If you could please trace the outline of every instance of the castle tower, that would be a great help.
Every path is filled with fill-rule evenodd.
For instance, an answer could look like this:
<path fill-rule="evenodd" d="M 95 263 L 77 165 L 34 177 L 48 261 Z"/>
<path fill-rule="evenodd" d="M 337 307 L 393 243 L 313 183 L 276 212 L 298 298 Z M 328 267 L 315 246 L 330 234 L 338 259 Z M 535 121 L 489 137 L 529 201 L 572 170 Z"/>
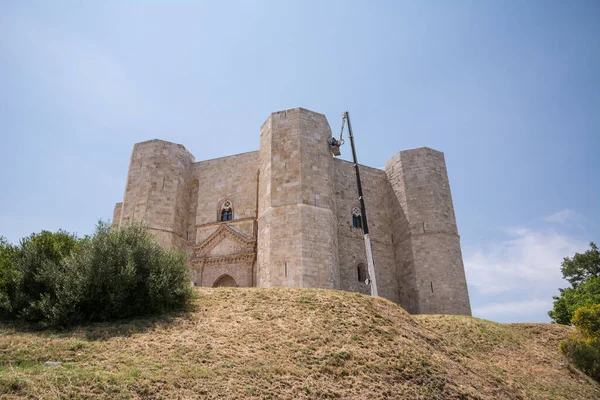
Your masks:
<path fill-rule="evenodd" d="M 194 156 L 185 149 L 182 145 L 160 140 L 152 140 L 135 144 L 131 157 L 123 202 L 116 205 L 113 219 L 113 223 L 118 226 L 134 221 L 143 221 L 147 223 L 161 245 L 170 248 L 185 248 L 186 240 L 191 184 L 190 179 L 191 165 L 194 161 Z"/>
<path fill-rule="evenodd" d="M 332 133 L 324 115 L 299 108 L 272 113 L 261 128 L 259 158 L 258 217 L 258 237 L 256 283 L 258 287 L 283 286 L 298 287 L 339 288 L 339 278 L 337 223 L 334 211 L 333 174 L 333 158 L 328 143 Z"/>
<path fill-rule="evenodd" d="M 333 157 L 329 143 L 331 129 L 324 115 L 300 108 L 271 113 L 260 129 L 260 150 L 198 162 L 182 145 L 160 140 L 152 140 L 135 144 L 131 157 L 123 201 L 115 205 L 113 223 L 117 227 L 136 221 L 145 221 L 163 247 L 185 249 L 190 255 L 190 280 L 194 285 L 209 286 L 306 287 L 368 292 L 364 270 L 365 256 L 361 225 L 356 222 L 355 209 L 358 205 L 353 164 Z M 411 313 L 471 314 L 458 232 L 443 153 L 427 148 L 397 152 L 386 164 L 385 170 L 360 165 L 366 204 L 369 215 L 371 241 L 380 295 L 399 304 Z"/>
<path fill-rule="evenodd" d="M 409 296 L 414 297 L 410 303 L 415 304 L 414 313 L 425 313 L 458 314 L 471 315 L 471 312 L 458 233 L 446 167 L 443 153 L 427 148 L 400 151 L 386 162 L 385 169 L 389 180 L 408 221 L 401 256 L 405 261 L 402 267 L 409 270 L 400 272 L 405 276 L 410 276 L 412 283 L 400 280 L 399 284 L 408 286 Z"/>

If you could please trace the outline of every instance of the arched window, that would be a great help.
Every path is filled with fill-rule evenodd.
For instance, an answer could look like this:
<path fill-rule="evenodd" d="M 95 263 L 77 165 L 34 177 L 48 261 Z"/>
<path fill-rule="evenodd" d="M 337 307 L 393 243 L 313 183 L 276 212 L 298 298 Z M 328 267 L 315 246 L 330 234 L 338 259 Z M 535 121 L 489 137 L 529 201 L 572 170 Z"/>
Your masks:
<path fill-rule="evenodd" d="M 365 265 L 363 263 L 359 263 L 357 266 L 357 273 L 358 281 L 363 283 L 366 281 L 367 277 L 367 273 Z"/>
<path fill-rule="evenodd" d="M 352 226 L 355 228 L 362 228 L 362 216 L 361 211 L 358 207 L 354 207 L 352 210 Z"/>
<path fill-rule="evenodd" d="M 233 217 L 233 212 L 232 205 L 231 201 L 227 200 L 222 203 L 220 213 L 220 221 L 231 221 Z"/>

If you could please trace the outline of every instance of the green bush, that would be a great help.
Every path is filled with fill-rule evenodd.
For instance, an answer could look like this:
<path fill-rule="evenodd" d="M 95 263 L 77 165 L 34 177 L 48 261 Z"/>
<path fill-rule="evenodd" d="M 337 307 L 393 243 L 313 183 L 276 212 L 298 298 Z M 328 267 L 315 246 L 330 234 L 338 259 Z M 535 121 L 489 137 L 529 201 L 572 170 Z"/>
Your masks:
<path fill-rule="evenodd" d="M 101 320 L 160 312 L 172 309 L 182 305 L 190 298 L 191 293 L 186 254 L 161 248 L 145 227 L 139 224 L 130 225 L 111 232 L 109 226 L 100 224 L 94 235 L 69 262 L 74 271 L 84 271 L 86 283 L 86 295 L 82 304 L 90 319 Z"/>
<path fill-rule="evenodd" d="M 573 325 L 575 325 L 578 331 L 591 343 L 596 343 L 600 344 L 600 304 L 596 304 L 588 307 L 581 307 L 575 312 L 571 321 Z"/>
<path fill-rule="evenodd" d="M 13 246 L 7 241 L 5 237 L 0 236 L 0 286 L 5 284 L 6 280 L 6 276 L 7 276 L 12 265 L 12 257 L 13 249 L 12 251 Z"/>
<path fill-rule="evenodd" d="M 600 381 L 600 304 L 596 304 L 588 307 L 580 307 L 574 314 L 571 323 L 575 325 L 578 333 L 561 342 L 559 346 L 561 351 L 580 369 L 593 378 Z"/>
<path fill-rule="evenodd" d="M 9 281 L 14 269 L 15 260 L 19 252 L 16 246 L 11 245 L 3 236 L 0 236 L 0 316 L 3 316 L 3 310 L 9 306 L 8 298 L 6 293 L 7 287 L 7 282 Z"/>
<path fill-rule="evenodd" d="M 64 232 L 35 234 L 23 240 L 13 261 L 14 265 L 5 285 L 0 290 L 5 301 L 0 304 L 0 313 L 10 317 L 38 323 L 45 326 L 66 326 L 85 321 L 98 321 L 157 313 L 183 306 L 191 296 L 185 253 L 162 249 L 143 225 L 135 224 L 111 231 L 109 225 L 100 222 L 94 235 L 80 240 Z"/>
<path fill-rule="evenodd" d="M 12 245 L 7 241 L 5 237 L 0 236 L 0 287 L 5 286 L 9 275 L 12 273 L 15 258 L 16 258 L 18 251 L 17 247 Z"/>
<path fill-rule="evenodd" d="M 51 279 L 62 267 L 63 262 L 73 251 L 80 242 L 75 236 L 63 231 L 52 233 L 45 230 L 22 239 L 19 246 L 6 245 L 3 258 L 6 265 L 5 270 L 4 283 L 0 288 L 2 292 L 2 300 L 0 304 L 0 314 L 11 317 L 16 317 L 31 321 L 37 321 L 43 319 L 43 311 L 44 305 L 53 291 L 54 284 Z"/>

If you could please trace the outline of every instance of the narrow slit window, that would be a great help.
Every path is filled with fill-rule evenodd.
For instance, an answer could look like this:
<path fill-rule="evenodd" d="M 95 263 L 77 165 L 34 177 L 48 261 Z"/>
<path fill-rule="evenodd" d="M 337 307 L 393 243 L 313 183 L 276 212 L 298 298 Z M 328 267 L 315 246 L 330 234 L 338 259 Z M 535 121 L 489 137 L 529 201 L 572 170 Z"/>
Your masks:
<path fill-rule="evenodd" d="M 355 228 L 362 228 L 362 216 L 361 211 L 358 207 L 354 207 L 352 210 L 352 226 Z"/>
<path fill-rule="evenodd" d="M 357 266 L 357 277 L 359 282 L 365 282 L 367 278 L 367 273 L 365 265 L 363 263 L 359 263 Z"/>

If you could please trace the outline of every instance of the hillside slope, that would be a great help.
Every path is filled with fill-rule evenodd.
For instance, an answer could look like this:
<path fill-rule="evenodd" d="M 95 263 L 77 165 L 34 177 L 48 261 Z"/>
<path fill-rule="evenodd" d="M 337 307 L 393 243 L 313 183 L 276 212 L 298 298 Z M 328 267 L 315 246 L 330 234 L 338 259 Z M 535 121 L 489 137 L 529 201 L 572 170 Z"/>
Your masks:
<path fill-rule="evenodd" d="M 500 324 L 468 317 L 450 316 L 411 316 L 390 301 L 347 292 L 304 289 L 199 289 L 191 310 L 165 319 L 141 319 L 109 324 L 96 324 L 66 332 L 34 332 L 0 322 L 0 397 L 4 399 L 31 398 L 145 398 L 167 399 L 190 398 L 350 398 L 354 399 L 403 398 L 457 399 L 600 399 L 600 386 L 566 364 L 557 349 L 557 343 L 571 331 L 568 327 L 544 324 Z M 45 361 L 61 361 L 61 366 L 43 367 Z"/>

